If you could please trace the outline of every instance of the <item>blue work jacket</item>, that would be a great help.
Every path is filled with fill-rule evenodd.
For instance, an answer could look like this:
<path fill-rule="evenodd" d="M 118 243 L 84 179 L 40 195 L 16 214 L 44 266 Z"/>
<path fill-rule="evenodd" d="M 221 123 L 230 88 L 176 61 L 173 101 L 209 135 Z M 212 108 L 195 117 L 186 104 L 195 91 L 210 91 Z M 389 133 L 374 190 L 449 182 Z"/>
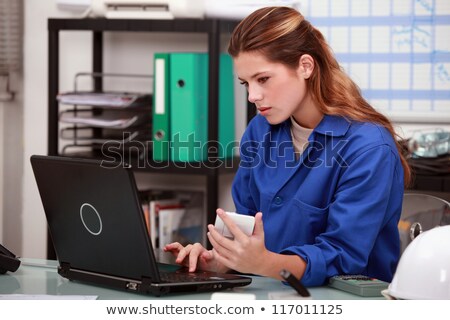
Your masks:
<path fill-rule="evenodd" d="M 266 248 L 273 252 L 300 256 L 308 264 L 301 282 L 308 286 L 324 285 L 329 277 L 340 274 L 362 274 L 390 282 L 399 259 L 399 246 L 398 222 L 400 217 L 404 189 L 403 170 L 395 142 L 390 134 L 384 127 L 371 123 L 350 121 L 342 117 L 325 115 L 309 137 L 309 145 L 296 161 L 290 130 L 290 119 L 278 125 L 270 125 L 264 117 L 257 115 L 249 124 L 242 138 L 240 146 L 241 161 L 232 186 L 232 193 L 237 213 L 252 215 L 261 210 L 263 215 Z"/>

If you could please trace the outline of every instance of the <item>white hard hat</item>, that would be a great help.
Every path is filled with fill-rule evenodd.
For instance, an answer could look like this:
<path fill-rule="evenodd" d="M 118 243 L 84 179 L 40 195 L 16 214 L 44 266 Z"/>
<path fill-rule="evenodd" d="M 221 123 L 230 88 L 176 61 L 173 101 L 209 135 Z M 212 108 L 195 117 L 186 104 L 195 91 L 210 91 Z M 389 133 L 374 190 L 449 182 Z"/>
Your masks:
<path fill-rule="evenodd" d="M 424 232 L 415 238 L 406 249 L 401 257 L 393 279 L 387 290 L 382 293 L 390 298 L 399 299 L 425 299 L 446 300 L 450 299 L 450 225 L 433 228 Z"/>

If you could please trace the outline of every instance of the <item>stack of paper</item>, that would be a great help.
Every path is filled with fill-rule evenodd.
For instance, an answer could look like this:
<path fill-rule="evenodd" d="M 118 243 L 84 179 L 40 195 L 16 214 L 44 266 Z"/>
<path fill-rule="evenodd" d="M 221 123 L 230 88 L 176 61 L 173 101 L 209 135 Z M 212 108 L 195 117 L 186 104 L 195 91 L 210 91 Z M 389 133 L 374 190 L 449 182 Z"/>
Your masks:
<path fill-rule="evenodd" d="M 138 113 L 132 113 L 116 112 L 113 110 L 105 110 L 100 114 L 94 116 L 90 110 L 70 110 L 60 113 L 60 121 L 64 123 L 69 123 L 89 126 L 101 128 L 107 128 L 124 129 L 141 124 L 147 121 L 150 122 L 148 113 L 136 114 Z"/>
<path fill-rule="evenodd" d="M 101 107 L 106 107 L 123 108 L 151 106 L 152 102 L 152 96 L 148 94 L 117 92 L 66 92 L 58 94 L 57 99 L 61 104 L 76 105 L 85 105 Z"/>
<path fill-rule="evenodd" d="M 124 144 L 135 141 L 147 141 L 151 140 L 150 130 L 146 128 L 144 129 L 138 128 L 126 131 L 121 130 L 107 129 L 103 130 L 101 137 L 95 137 L 94 133 L 95 127 L 69 127 L 61 129 L 60 138 L 64 140 L 68 140 L 76 142 L 85 142 L 96 143 L 101 144 L 113 141 L 117 141 L 121 144 Z"/>

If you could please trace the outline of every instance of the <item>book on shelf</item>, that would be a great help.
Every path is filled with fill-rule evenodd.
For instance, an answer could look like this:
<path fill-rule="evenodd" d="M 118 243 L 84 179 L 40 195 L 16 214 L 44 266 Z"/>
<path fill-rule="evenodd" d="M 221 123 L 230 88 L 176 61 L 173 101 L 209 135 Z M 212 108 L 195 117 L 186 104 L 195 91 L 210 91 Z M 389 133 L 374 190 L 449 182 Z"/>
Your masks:
<path fill-rule="evenodd" d="M 71 92 L 63 92 L 57 95 L 57 99 L 60 103 L 68 105 L 78 105 L 102 107 L 123 108 L 148 107 L 152 105 L 152 95 L 148 94 L 140 93 L 114 92 L 102 92 L 80 91 L 73 91 Z"/>
<path fill-rule="evenodd" d="M 141 201 L 142 210 L 144 215 L 144 219 L 147 231 L 149 234 L 150 226 L 150 219 L 149 208 L 149 204 L 150 203 Z"/>
<path fill-rule="evenodd" d="M 161 211 L 166 210 L 175 210 L 173 209 L 183 210 L 180 214 L 184 214 L 184 207 L 182 205 L 178 199 L 174 198 L 168 199 L 151 200 L 149 203 L 150 227 L 149 231 L 150 233 L 150 237 L 153 248 L 161 248 L 161 242 L 167 240 L 160 240 L 161 232 L 164 228 L 167 232 L 167 225 L 165 226 L 161 225 L 160 215 Z M 168 220 L 168 215 L 172 213 L 166 213 L 165 216 L 165 224 L 173 222 Z M 164 237 L 167 238 L 167 236 Z"/>
<path fill-rule="evenodd" d="M 167 244 L 177 241 L 179 242 L 177 238 L 177 234 L 180 227 L 180 224 L 186 210 L 185 207 L 180 204 L 180 205 L 173 207 L 167 207 L 163 206 L 159 208 L 159 230 L 158 234 L 159 242 L 159 248 L 161 249 Z"/>
<path fill-rule="evenodd" d="M 178 229 L 175 234 L 174 240 L 184 245 L 197 242 L 206 245 L 205 241 L 206 229 L 206 203 L 205 194 L 200 191 L 179 191 L 178 196 L 185 207 L 185 212 L 183 217 L 180 222 Z"/>
<path fill-rule="evenodd" d="M 170 192 L 166 191 L 159 195 L 154 195 L 149 197 L 148 206 L 149 235 L 154 249 L 161 249 L 167 244 L 173 242 L 179 242 L 184 245 L 189 243 L 202 242 L 203 224 L 204 226 L 204 201 L 203 192 L 195 191 L 176 191 Z"/>
<path fill-rule="evenodd" d="M 172 192 L 161 191 L 145 190 L 139 190 L 139 197 L 141 204 L 144 216 L 144 218 L 147 229 L 149 236 L 155 232 L 151 229 L 155 227 L 155 222 L 151 222 L 152 218 L 150 216 L 150 209 L 151 203 L 157 199 L 164 199 L 174 197 Z"/>

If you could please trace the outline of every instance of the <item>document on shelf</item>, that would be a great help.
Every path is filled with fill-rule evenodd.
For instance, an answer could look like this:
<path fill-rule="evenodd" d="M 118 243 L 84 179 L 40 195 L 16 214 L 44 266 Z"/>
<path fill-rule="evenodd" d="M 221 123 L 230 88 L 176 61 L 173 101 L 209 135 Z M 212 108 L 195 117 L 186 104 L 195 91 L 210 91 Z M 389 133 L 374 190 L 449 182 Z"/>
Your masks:
<path fill-rule="evenodd" d="M 123 144 L 135 141 L 147 141 L 151 140 L 151 136 L 148 129 L 134 128 L 130 128 L 125 131 L 105 128 L 102 133 L 102 137 L 95 137 L 94 132 L 93 134 L 94 127 L 69 127 L 61 129 L 60 134 L 60 138 L 64 140 L 68 140 L 77 142 L 104 143 L 112 141 L 115 141 Z"/>
<path fill-rule="evenodd" d="M 117 112 L 106 110 L 101 114 L 97 115 L 93 115 L 89 110 L 81 110 L 77 111 L 71 110 L 63 111 L 60 115 L 60 121 L 64 123 L 68 123 L 91 126 L 93 127 L 123 129 L 128 128 L 132 126 L 136 126 L 145 122 L 145 121 L 149 121 L 147 114 L 139 114 L 131 113 Z"/>
<path fill-rule="evenodd" d="M 125 108 L 136 107 L 151 106 L 152 102 L 152 97 L 150 94 L 115 92 L 97 92 L 76 91 L 72 92 L 65 92 L 57 95 L 57 100 L 61 103 L 71 105 L 85 105 L 89 106 Z"/>

